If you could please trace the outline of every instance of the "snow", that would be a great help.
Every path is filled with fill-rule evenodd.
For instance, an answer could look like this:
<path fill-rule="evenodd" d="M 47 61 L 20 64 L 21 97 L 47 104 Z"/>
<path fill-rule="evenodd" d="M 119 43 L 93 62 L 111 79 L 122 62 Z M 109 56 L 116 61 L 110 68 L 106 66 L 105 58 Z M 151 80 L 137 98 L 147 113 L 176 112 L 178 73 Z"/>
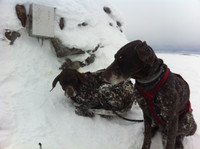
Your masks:
<path fill-rule="evenodd" d="M 39 148 L 38 142 L 42 142 L 43 149 L 111 149 L 115 148 L 120 149 L 134 149 L 141 148 L 143 139 L 143 123 L 135 123 L 129 122 L 116 118 L 110 120 L 97 116 L 93 118 L 82 117 L 75 114 L 74 109 L 70 101 L 64 95 L 59 85 L 51 92 L 49 92 L 53 80 L 60 72 L 59 68 L 63 59 L 57 58 L 54 50 L 49 40 L 44 40 L 43 46 L 38 42 L 37 38 L 29 37 L 25 29 L 21 27 L 20 21 L 16 17 L 14 8 L 17 3 L 24 4 L 28 10 L 28 4 L 33 3 L 42 4 L 47 6 L 56 7 L 55 30 L 55 35 L 61 39 L 67 46 L 80 48 L 84 50 L 94 49 L 99 43 L 101 47 L 96 53 L 96 59 L 94 63 L 86 67 L 80 69 L 81 72 L 92 71 L 107 67 L 114 60 L 114 55 L 119 48 L 128 42 L 124 34 L 116 27 L 109 26 L 109 22 L 115 23 L 116 19 L 122 22 L 120 15 L 115 9 L 111 16 L 106 14 L 103 10 L 103 6 L 108 6 L 112 8 L 111 5 L 104 1 L 68 0 L 54 1 L 48 0 L 44 1 L 36 0 L 33 1 L 29 0 L 0 0 L 0 21 L 0 64 L 1 68 L 0 75 L 0 149 L 34 149 Z M 191 91 L 191 102 L 195 119 L 198 125 L 200 124 L 199 109 L 200 70 L 197 68 L 200 63 L 200 55 L 159 54 L 158 52 L 157 56 L 163 59 L 172 71 L 181 74 L 190 85 Z M 185 138 L 184 143 L 185 149 L 197 149 L 200 145 L 200 129 L 198 128 L 195 135 Z M 8 40 L 4 36 L 4 29 L 10 29 L 17 30 L 21 33 L 21 37 L 17 39 L 11 47 Z M 134 105 L 126 117 L 138 119 L 142 119 L 142 112 L 138 106 Z M 162 146 L 159 132 L 152 140 L 152 149 L 161 149 Z M 61 31 L 58 26 L 58 21 L 61 16 L 66 19 L 66 27 Z M 76 25 L 85 21 L 89 24 L 85 27 L 79 27 Z M 71 56 L 74 60 L 87 58 L 86 54 L 79 57 Z"/>

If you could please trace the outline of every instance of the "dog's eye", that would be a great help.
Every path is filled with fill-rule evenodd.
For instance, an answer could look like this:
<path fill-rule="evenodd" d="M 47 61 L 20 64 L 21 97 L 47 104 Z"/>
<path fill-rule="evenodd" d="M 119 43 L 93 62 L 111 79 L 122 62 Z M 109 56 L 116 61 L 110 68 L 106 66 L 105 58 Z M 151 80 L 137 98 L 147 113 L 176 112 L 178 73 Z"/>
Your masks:
<path fill-rule="evenodd" d="M 122 54 L 120 57 L 119 55 L 119 60 L 123 59 L 123 58 Z"/>
<path fill-rule="evenodd" d="M 123 57 L 122 55 L 118 57 L 118 63 L 119 65 L 124 62 L 125 59 L 124 56 Z"/>

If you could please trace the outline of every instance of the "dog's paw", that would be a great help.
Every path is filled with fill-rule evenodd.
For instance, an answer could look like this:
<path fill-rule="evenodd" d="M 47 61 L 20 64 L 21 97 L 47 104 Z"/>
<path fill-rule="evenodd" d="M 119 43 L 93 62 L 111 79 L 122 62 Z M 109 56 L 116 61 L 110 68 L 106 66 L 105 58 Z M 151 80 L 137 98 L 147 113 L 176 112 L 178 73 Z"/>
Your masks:
<path fill-rule="evenodd" d="M 82 108 L 78 107 L 80 108 L 76 108 L 75 111 L 75 113 L 82 116 L 90 117 L 94 117 L 94 113 L 89 111 L 88 109 Z"/>

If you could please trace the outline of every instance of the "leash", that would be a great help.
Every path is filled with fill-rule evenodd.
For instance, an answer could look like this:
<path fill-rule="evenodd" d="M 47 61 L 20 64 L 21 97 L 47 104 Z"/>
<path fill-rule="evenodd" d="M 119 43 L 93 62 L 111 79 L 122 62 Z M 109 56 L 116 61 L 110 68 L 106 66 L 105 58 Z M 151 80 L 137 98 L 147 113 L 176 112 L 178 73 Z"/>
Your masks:
<path fill-rule="evenodd" d="M 144 120 L 140 120 L 130 119 L 122 116 L 115 111 L 112 106 L 108 101 L 107 99 L 106 101 L 106 98 L 104 94 L 102 92 L 103 98 L 108 106 L 112 112 L 120 118 L 127 121 L 134 122 L 139 122 L 137 123 L 142 122 L 144 122 Z"/>

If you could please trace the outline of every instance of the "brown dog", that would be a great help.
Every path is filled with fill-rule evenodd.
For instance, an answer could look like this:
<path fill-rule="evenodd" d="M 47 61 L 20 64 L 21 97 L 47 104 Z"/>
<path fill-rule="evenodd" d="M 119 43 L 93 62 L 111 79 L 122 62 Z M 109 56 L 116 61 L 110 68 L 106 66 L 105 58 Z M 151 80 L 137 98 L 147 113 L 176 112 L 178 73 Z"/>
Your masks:
<path fill-rule="evenodd" d="M 182 139 L 186 136 L 192 135 L 195 133 L 197 126 L 193 118 L 192 111 L 190 106 L 189 95 L 190 94 L 189 87 L 185 80 L 181 76 L 174 73 L 170 72 L 169 68 L 165 65 L 161 59 L 157 58 L 154 52 L 151 47 L 144 42 L 138 40 L 129 43 L 121 48 L 115 55 L 115 59 L 113 63 L 105 70 L 104 75 L 105 79 L 110 82 L 114 84 L 118 83 L 125 80 L 130 77 L 136 80 L 135 88 L 134 92 L 135 98 L 143 111 L 145 132 L 144 133 L 144 140 L 142 149 L 150 149 L 152 133 L 151 135 L 151 128 L 153 125 L 159 127 L 161 130 L 163 138 L 163 144 L 166 149 L 183 149 Z"/>
<path fill-rule="evenodd" d="M 77 95 L 76 89 L 79 88 L 80 83 L 81 84 L 89 85 L 88 84 L 85 77 L 83 76 L 85 75 L 83 75 L 77 71 L 73 69 L 66 69 L 62 71 L 54 80 L 52 84 L 53 88 L 52 89 L 56 86 L 57 82 L 59 82 L 61 86 L 65 93 L 65 96 L 73 97 Z"/>
<path fill-rule="evenodd" d="M 76 110 L 75 112 L 79 115 L 91 117 L 95 114 L 97 114 L 105 116 L 114 116 L 114 113 L 111 111 L 114 110 L 118 112 L 118 114 L 124 114 L 129 110 L 130 110 L 134 101 L 134 97 L 132 95 L 134 91 L 133 84 L 129 81 L 115 85 L 114 86 L 104 81 L 103 77 L 102 79 L 102 74 L 103 70 L 100 70 L 96 72 L 93 72 L 81 73 L 76 70 L 70 69 L 64 69 L 54 80 L 52 85 L 54 89 L 55 85 L 56 87 L 57 82 L 59 82 L 66 95 L 68 95 L 72 100 L 75 104 L 74 103 Z M 108 101 L 112 107 L 112 110 L 110 107 L 107 103 Z"/>

